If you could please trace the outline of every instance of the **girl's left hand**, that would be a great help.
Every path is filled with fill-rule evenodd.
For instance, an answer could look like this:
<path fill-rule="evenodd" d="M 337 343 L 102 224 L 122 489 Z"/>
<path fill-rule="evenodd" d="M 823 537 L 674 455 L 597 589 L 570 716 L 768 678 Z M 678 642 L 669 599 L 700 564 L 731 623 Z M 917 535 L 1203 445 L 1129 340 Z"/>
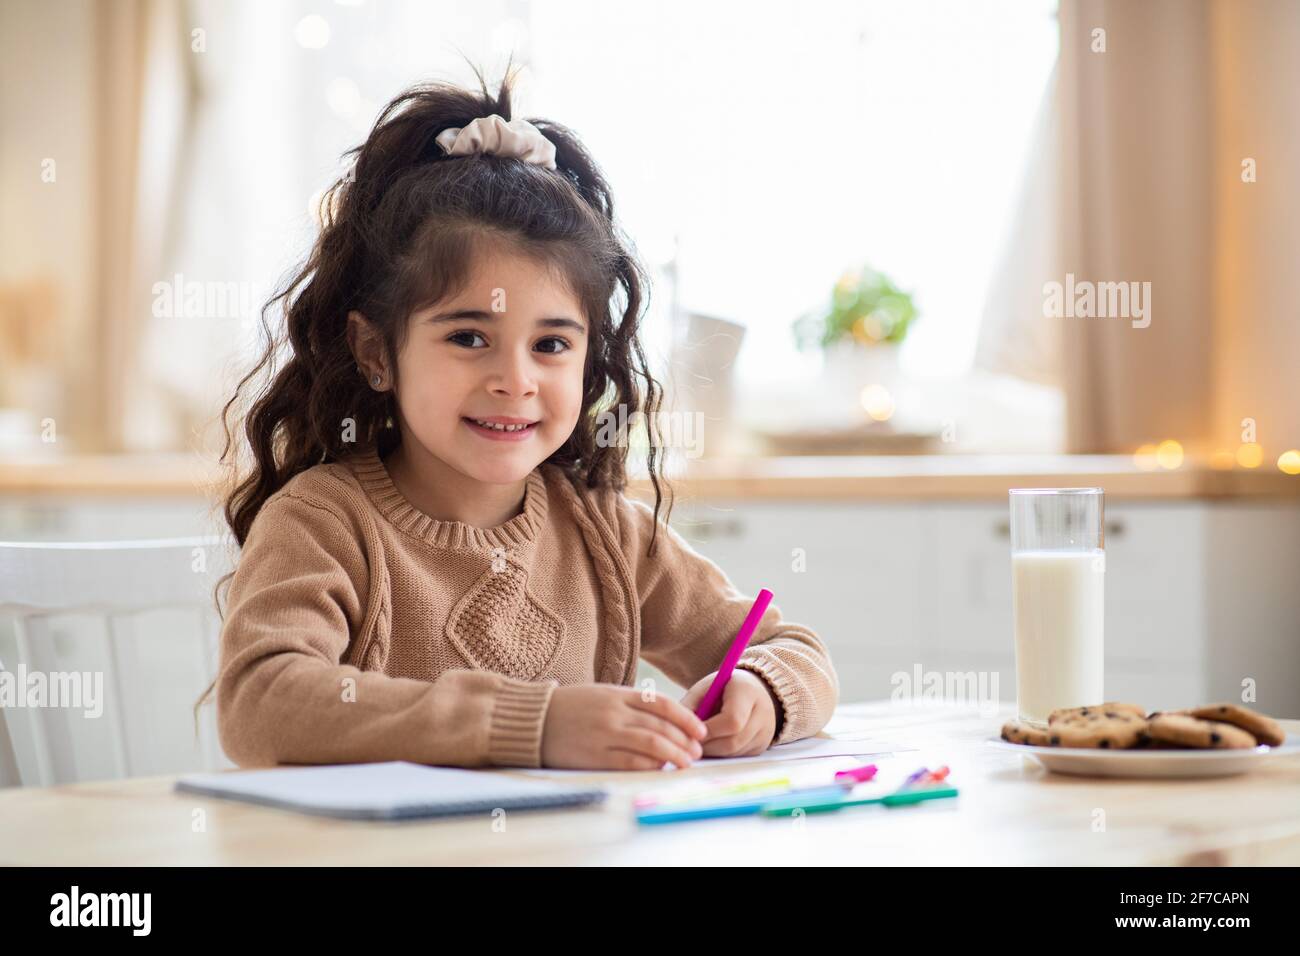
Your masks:
<path fill-rule="evenodd" d="M 750 670 L 736 668 L 724 689 L 721 707 L 714 716 L 704 722 L 708 733 L 702 744 L 703 756 L 710 757 L 756 756 L 764 752 L 772 743 L 776 733 L 778 704 L 761 677 Z M 680 702 L 693 712 L 717 675 L 715 671 L 701 679 L 688 690 Z"/>

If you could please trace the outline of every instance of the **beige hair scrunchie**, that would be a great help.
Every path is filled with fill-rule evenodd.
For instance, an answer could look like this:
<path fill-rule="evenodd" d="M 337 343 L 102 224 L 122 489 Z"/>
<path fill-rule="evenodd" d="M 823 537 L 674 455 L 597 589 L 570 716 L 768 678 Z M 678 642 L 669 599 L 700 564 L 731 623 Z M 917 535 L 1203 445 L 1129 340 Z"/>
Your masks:
<path fill-rule="evenodd" d="M 449 128 L 437 134 L 435 141 L 450 157 L 481 153 L 514 157 L 555 170 L 555 145 L 533 125 L 522 118 L 507 122 L 501 115 L 493 115 L 477 118 L 463 128 Z"/>

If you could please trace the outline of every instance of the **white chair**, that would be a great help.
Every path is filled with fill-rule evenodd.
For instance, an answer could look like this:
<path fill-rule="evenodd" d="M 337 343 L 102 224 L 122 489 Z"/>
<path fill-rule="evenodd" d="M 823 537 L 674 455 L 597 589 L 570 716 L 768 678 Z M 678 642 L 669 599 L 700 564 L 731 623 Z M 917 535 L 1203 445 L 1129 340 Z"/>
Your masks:
<path fill-rule="evenodd" d="M 27 695 L 19 675 L 45 675 L 48 696 L 44 707 L 24 695 L 15 706 L 0 707 L 0 786 L 57 784 L 79 780 L 170 773 L 231 766 L 218 745 L 212 704 L 205 705 L 196 740 L 192 704 L 216 673 L 219 622 L 212 595 L 217 582 L 230 568 L 230 538 L 206 537 L 94 543 L 0 542 L 0 670 L 9 670 L 16 694 Z M 54 706 L 56 679 L 66 696 L 80 698 L 75 707 Z M 100 688 L 99 714 L 88 713 L 97 682 Z"/>

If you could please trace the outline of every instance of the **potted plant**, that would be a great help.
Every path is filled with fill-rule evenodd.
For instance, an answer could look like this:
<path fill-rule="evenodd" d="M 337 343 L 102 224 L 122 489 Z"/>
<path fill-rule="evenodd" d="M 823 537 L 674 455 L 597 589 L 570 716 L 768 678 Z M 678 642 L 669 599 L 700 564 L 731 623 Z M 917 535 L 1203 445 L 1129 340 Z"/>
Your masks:
<path fill-rule="evenodd" d="M 828 302 L 820 308 L 799 317 L 794 324 L 797 347 L 802 351 L 818 345 L 823 351 L 825 372 L 835 393 L 856 399 L 862 390 L 872 385 L 880 385 L 892 391 L 897 378 L 898 350 L 919 313 L 910 294 L 899 289 L 889 277 L 867 265 L 844 273 L 834 286 Z"/>

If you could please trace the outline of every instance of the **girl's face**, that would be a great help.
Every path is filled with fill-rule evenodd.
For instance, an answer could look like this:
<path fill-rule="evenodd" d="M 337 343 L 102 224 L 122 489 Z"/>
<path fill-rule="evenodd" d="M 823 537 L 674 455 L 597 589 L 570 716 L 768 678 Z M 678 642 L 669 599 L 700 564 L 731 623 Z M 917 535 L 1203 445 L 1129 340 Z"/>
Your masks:
<path fill-rule="evenodd" d="M 584 363 L 588 346 L 587 321 L 579 302 L 547 265 L 501 248 L 478 255 L 468 282 L 459 294 L 412 314 L 406 340 L 398 357 L 397 402 L 405 428 L 404 439 L 414 438 L 428 453 L 467 476 L 488 483 L 517 483 L 568 440 L 581 413 Z M 525 429 L 509 432 L 478 425 L 475 421 L 528 423 Z"/>

